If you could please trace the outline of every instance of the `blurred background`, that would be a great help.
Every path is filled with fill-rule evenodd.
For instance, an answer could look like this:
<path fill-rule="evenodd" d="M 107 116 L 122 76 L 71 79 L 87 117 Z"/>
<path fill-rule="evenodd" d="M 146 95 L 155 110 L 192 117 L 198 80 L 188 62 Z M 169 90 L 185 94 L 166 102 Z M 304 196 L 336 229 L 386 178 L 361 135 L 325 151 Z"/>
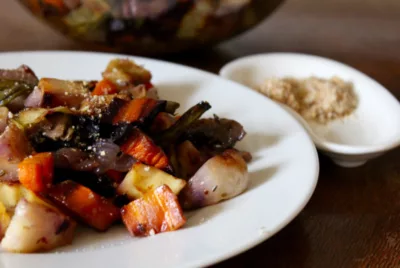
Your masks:
<path fill-rule="evenodd" d="M 392 74 L 383 81 L 388 86 L 394 83 L 393 78 L 400 76 L 400 69 L 395 67 L 400 58 L 400 1 L 394 0 L 286 0 L 268 16 L 271 10 L 278 4 L 279 0 L 261 0 L 268 10 L 264 11 L 266 19 L 249 30 L 206 51 L 192 50 L 181 55 L 151 55 L 156 57 L 207 69 L 216 72 L 225 63 L 233 58 L 255 53 L 285 51 L 310 53 L 334 58 L 350 64 L 357 68 L 361 66 L 363 71 L 372 76 L 384 77 L 387 69 L 391 68 Z M 17 1 L 7 0 L 2 0 L 2 7 L 0 11 L 0 51 L 31 50 L 62 50 L 66 49 L 79 50 L 102 50 L 102 48 L 89 46 L 73 41 L 41 21 L 37 19 Z M 247 0 L 222 0 L 227 3 L 250 2 Z M 380 64 L 385 64 L 385 69 L 375 68 Z M 132 51 L 122 51 L 126 53 L 137 54 L 133 48 Z M 21 2 L 33 2 L 38 0 L 21 0 Z M 111 0 L 116 4 L 119 0 Z M 73 2 L 78 0 L 68 0 Z"/>
<path fill-rule="evenodd" d="M 400 44 L 400 0 L 286 0 L 274 13 L 253 29 L 228 42 L 223 43 L 220 47 L 228 53 L 242 54 L 269 51 L 297 51 L 306 52 L 311 49 L 314 53 L 335 54 L 339 50 L 352 56 L 361 57 L 366 54 L 373 55 L 382 59 L 400 59 L 399 49 L 391 44 Z M 3 0 L 0 12 L 0 50 L 5 51 L 11 50 L 58 49 L 79 49 L 79 46 L 43 23 L 37 20 L 24 8 L 17 1 Z M 389 49 L 380 49 L 385 46 Z M 262 0 L 266 2 L 274 2 L 267 0 Z"/>

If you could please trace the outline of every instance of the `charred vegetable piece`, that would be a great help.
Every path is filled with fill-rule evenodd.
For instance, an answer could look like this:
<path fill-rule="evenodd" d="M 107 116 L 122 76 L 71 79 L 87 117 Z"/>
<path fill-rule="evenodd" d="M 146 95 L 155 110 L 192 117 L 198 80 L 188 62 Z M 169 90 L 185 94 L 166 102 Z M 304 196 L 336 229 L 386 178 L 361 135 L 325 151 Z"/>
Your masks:
<path fill-rule="evenodd" d="M 156 143 L 167 147 L 171 144 L 175 143 L 186 130 L 189 126 L 199 119 L 205 112 L 211 108 L 210 104 L 207 102 L 200 102 L 200 103 L 192 107 L 179 118 L 176 123 L 166 130 L 158 135 L 155 139 Z"/>
<path fill-rule="evenodd" d="M 133 128 L 129 138 L 121 145 L 121 151 L 125 153 L 132 156 L 142 163 L 167 171 L 171 171 L 171 166 L 170 166 L 168 158 L 162 149 L 155 144 L 149 137 L 137 128 Z"/>
<path fill-rule="evenodd" d="M 29 67 L 25 65 L 22 65 L 16 69 L 0 69 L 0 81 L 11 81 L 15 82 L 18 81 L 27 84 L 33 88 L 33 87 L 37 85 L 38 81 L 38 79 L 34 73 Z"/>
<path fill-rule="evenodd" d="M 108 170 L 105 174 L 105 175 L 116 183 L 119 184 L 124 180 L 125 174 L 124 172 L 120 172 L 115 170 Z"/>
<path fill-rule="evenodd" d="M 165 112 L 173 115 L 180 106 L 180 104 L 176 102 L 171 101 L 167 101 L 166 108 L 165 107 Z"/>
<path fill-rule="evenodd" d="M 220 149 L 226 149 L 231 148 L 239 141 L 243 139 L 246 134 L 244 130 L 242 125 L 237 122 L 233 120 L 227 119 L 221 119 L 217 117 L 211 119 L 201 119 L 195 122 L 189 127 L 185 133 L 183 138 L 191 141 L 198 146 L 206 146 L 217 147 Z"/>
<path fill-rule="evenodd" d="M 81 105 L 79 112 L 80 114 L 88 116 L 92 116 L 100 119 L 101 122 L 111 124 L 113 119 L 121 109 L 125 105 L 127 104 L 129 100 L 126 96 L 118 95 L 106 95 L 102 96 L 93 96 L 84 100 Z"/>
<path fill-rule="evenodd" d="M 188 182 L 187 186 L 182 190 L 181 195 L 184 208 L 189 209 L 202 207 L 215 204 L 221 201 L 232 198 L 242 193 L 248 187 L 249 179 L 247 165 L 239 153 L 234 150 L 230 149 L 208 160 L 196 173 Z"/>
<path fill-rule="evenodd" d="M 149 71 L 138 65 L 134 61 L 127 59 L 115 59 L 110 61 L 106 69 L 103 73 L 103 78 L 109 80 L 114 84 L 121 88 L 131 84 L 137 85 L 141 84 L 145 84 L 151 81 L 151 74 Z"/>
<path fill-rule="evenodd" d="M 84 82 L 81 82 L 62 80 L 51 78 L 41 78 L 38 84 L 38 87 L 43 94 L 43 101 L 39 104 L 43 107 L 49 107 L 66 106 L 72 108 L 78 108 L 83 100 L 89 95 L 89 91 L 87 87 L 85 87 Z"/>
<path fill-rule="evenodd" d="M 48 109 L 42 108 L 30 108 L 32 109 L 27 109 L 22 111 L 16 116 L 14 120 L 18 122 L 24 129 L 27 129 L 32 127 L 38 124 L 46 119 L 46 115 L 48 115 L 49 111 Z"/>
<path fill-rule="evenodd" d="M 165 185 L 169 186 L 169 187 L 176 196 L 183 188 L 186 184 L 186 182 L 171 175 L 166 173 L 161 170 L 157 168 L 145 165 L 140 163 L 136 163 L 128 173 L 118 188 L 117 191 L 119 194 L 128 196 L 131 200 L 136 199 L 141 197 L 148 192 L 152 191 L 160 186 Z"/>
<path fill-rule="evenodd" d="M 24 95 L 28 95 L 33 89 L 33 87 L 26 83 L 19 81 L 6 81 L 2 80 L 4 81 L 0 81 L 0 105 L 3 106 L 10 104 L 13 100 L 20 96 Z"/>
<path fill-rule="evenodd" d="M 31 202 L 23 198 L 19 201 L 4 238 L 1 243 L 2 248 L 8 251 L 13 252 L 28 253 L 43 250 L 48 250 L 68 244 L 72 242 L 74 232 L 77 224 L 69 217 L 50 206 L 47 206 L 42 203 Z"/>
<path fill-rule="evenodd" d="M 193 176 L 204 163 L 205 163 L 206 159 L 196 147 L 189 141 L 186 141 L 177 146 L 176 155 L 178 166 L 177 170 L 179 171 L 179 176 L 185 179 L 188 179 Z"/>
<path fill-rule="evenodd" d="M 7 229 L 9 225 L 10 221 L 10 216 L 6 209 L 6 208 L 3 203 L 0 202 L 0 242 L 4 236 Z"/>
<path fill-rule="evenodd" d="M 92 91 L 92 95 L 103 95 L 114 94 L 118 92 L 118 89 L 113 83 L 106 79 L 103 79 L 97 83 L 95 89 Z"/>
<path fill-rule="evenodd" d="M 55 170 L 54 179 L 56 183 L 70 180 L 78 183 L 90 189 L 96 193 L 104 197 L 114 197 L 116 190 L 116 183 L 111 179 L 107 176 L 103 175 L 97 175 L 93 173 L 89 172 L 79 171 L 68 169 L 57 168 Z"/>
<path fill-rule="evenodd" d="M 185 218 L 176 196 L 167 185 L 163 185 L 149 192 L 141 198 L 134 201 L 123 207 L 121 211 L 122 215 L 122 219 L 129 232 L 134 236 L 146 236 L 157 233 L 177 230 L 183 226 L 186 222 Z"/>
<path fill-rule="evenodd" d="M 30 157 L 26 158 L 19 164 L 18 169 L 19 180 L 23 186 L 32 191 L 36 193 L 42 193 L 46 191 L 51 185 L 53 180 L 54 168 L 54 159 L 52 153 L 48 152 L 46 153 L 42 153 L 36 154 Z"/>
<path fill-rule="evenodd" d="M 150 128 L 150 132 L 155 134 L 165 130 L 172 126 L 176 121 L 177 120 L 176 117 L 168 113 L 164 112 L 160 112 L 154 119 Z"/>
<path fill-rule="evenodd" d="M 88 225 L 99 231 L 105 231 L 110 228 L 112 224 L 120 219 L 120 211 L 111 201 L 97 194 L 88 188 L 72 181 L 66 181 L 53 186 L 48 192 L 48 198 L 61 208 L 65 209 L 68 212 L 75 216 Z"/>
<path fill-rule="evenodd" d="M 113 120 L 114 125 L 121 123 L 131 123 L 138 122 L 142 124 L 146 121 L 150 121 L 161 111 L 165 110 L 166 102 L 164 101 L 158 101 L 153 99 L 147 98 L 138 98 L 132 100 L 121 108 Z"/>

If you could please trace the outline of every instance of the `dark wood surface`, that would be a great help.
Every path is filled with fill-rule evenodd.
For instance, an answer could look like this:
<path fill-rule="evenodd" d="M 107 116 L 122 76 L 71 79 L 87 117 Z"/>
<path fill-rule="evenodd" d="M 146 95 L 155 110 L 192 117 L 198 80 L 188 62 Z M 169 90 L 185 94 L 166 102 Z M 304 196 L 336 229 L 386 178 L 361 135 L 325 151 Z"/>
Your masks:
<path fill-rule="evenodd" d="M 400 267 L 400 149 L 396 149 L 358 168 L 348 169 L 337 167 L 324 157 L 320 155 L 321 169 L 319 182 L 311 201 L 295 220 L 273 237 L 257 247 L 217 265 L 221 267 L 318 267 L 324 268 L 349 267 Z M 285 4 L 263 23 L 243 35 L 212 50 L 165 57 L 165 59 L 217 72 L 223 64 L 235 58 L 254 53 L 283 51 L 302 52 L 330 57 L 351 65 L 373 77 L 389 89 L 400 100 L 400 0 L 288 0 Z M 0 51 L 64 49 L 84 49 L 34 19 L 13 0 L 1 0 L 0 17 Z"/>

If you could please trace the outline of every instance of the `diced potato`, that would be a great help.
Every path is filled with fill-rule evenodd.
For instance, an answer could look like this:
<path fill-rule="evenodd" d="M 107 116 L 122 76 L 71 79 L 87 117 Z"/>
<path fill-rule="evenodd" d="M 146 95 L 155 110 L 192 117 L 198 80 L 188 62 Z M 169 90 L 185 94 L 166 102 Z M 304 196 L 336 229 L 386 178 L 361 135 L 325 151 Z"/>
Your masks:
<path fill-rule="evenodd" d="M 176 195 L 171 190 L 168 186 L 163 185 L 147 193 L 141 198 L 131 202 L 123 207 L 121 211 L 123 222 L 130 233 L 134 236 L 147 236 L 162 232 L 174 231 L 182 227 L 186 222 L 186 221 Z"/>
<path fill-rule="evenodd" d="M 181 190 L 185 187 L 186 181 L 177 178 L 157 168 L 145 165 L 141 163 L 136 163 L 128 173 L 122 182 L 117 189 L 118 194 L 125 194 L 131 199 L 136 199 L 141 197 L 147 192 L 152 191 L 158 187 L 163 185 L 167 185 L 172 191 L 177 196 Z"/>
<path fill-rule="evenodd" d="M 19 202 L 3 239 L 1 243 L 1 247 L 6 250 L 12 252 L 29 253 L 44 250 L 48 250 L 71 243 L 76 226 L 76 223 L 69 217 L 57 210 L 44 205 L 42 203 L 30 202 L 23 197 Z"/>
<path fill-rule="evenodd" d="M 13 212 L 21 198 L 25 198 L 30 202 L 34 202 L 39 203 L 43 205 L 48 206 L 51 208 L 55 208 L 48 203 L 44 201 L 31 191 L 22 186 L 20 183 L 8 184 L 9 183 L 0 182 L 0 201 L 8 212 Z"/>
<path fill-rule="evenodd" d="M 151 73 L 144 68 L 138 65 L 134 61 L 127 59 L 114 59 L 109 62 L 106 69 L 103 73 L 103 77 L 118 86 L 123 85 L 130 83 L 137 84 L 144 84 L 150 82 L 151 78 Z"/>
<path fill-rule="evenodd" d="M 4 236 L 5 233 L 9 225 L 10 221 L 10 216 L 6 210 L 5 206 L 0 202 L 0 242 Z"/>
<path fill-rule="evenodd" d="M 13 211 L 21 197 L 22 197 L 21 186 L 19 183 L 8 184 L 8 183 L 1 182 L 0 185 L 0 203 L 2 203 L 8 212 L 9 211 Z"/>

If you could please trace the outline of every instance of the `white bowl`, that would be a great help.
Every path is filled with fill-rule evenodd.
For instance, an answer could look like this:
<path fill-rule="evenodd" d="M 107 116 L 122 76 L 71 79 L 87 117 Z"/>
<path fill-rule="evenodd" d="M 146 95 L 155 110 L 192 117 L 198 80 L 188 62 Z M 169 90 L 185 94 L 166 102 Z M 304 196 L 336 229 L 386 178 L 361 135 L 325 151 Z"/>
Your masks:
<path fill-rule="evenodd" d="M 341 120 L 337 120 L 325 125 L 307 122 L 295 111 L 284 105 L 287 110 L 300 121 L 307 130 L 319 150 L 327 155 L 337 164 L 346 167 L 353 167 L 362 165 L 367 161 L 380 155 L 400 145 L 400 105 L 398 100 L 384 87 L 366 75 L 344 64 L 325 58 L 309 55 L 289 53 L 271 53 L 244 57 L 229 63 L 220 70 L 220 76 L 238 82 L 252 88 L 259 86 L 265 79 L 273 77 L 281 78 L 288 76 L 299 78 L 305 78 L 311 76 L 315 76 L 323 78 L 330 78 L 335 75 L 353 83 L 355 91 L 359 99 L 359 105 L 353 114 Z"/>

